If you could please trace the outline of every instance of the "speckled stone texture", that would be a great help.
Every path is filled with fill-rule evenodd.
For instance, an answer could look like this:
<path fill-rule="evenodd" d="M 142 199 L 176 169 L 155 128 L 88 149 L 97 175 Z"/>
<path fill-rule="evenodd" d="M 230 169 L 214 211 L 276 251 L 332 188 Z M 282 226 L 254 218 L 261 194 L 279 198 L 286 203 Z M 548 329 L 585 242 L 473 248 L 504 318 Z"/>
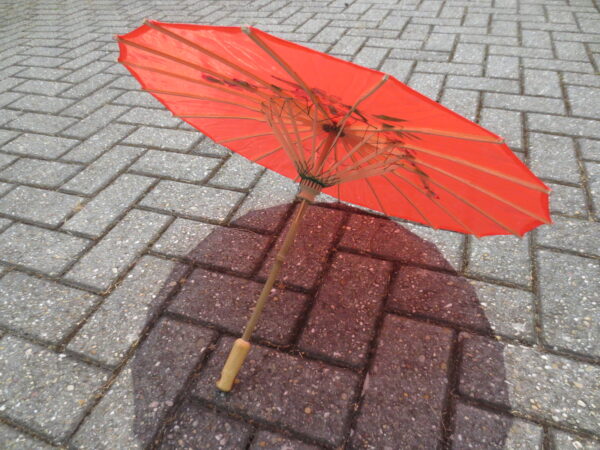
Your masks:
<path fill-rule="evenodd" d="M 600 448 L 599 350 L 600 160 L 599 6 L 595 0 L 338 0 L 320 3 L 309 0 L 181 0 L 173 4 L 142 0 L 90 2 L 21 0 L 0 6 L 0 381 L 0 448 L 227 448 L 272 449 L 526 448 L 550 450 Z M 247 24 L 314 49 L 388 72 L 429 97 L 501 135 L 551 190 L 552 223 L 519 239 L 505 236 L 477 238 L 347 207 L 322 194 L 311 208 L 253 338 L 253 349 L 231 394 L 220 394 L 213 387 L 230 342 L 239 336 L 297 206 L 297 183 L 240 157 L 169 113 L 117 62 L 118 48 L 112 37 L 138 28 L 144 19 L 226 26 Z"/>

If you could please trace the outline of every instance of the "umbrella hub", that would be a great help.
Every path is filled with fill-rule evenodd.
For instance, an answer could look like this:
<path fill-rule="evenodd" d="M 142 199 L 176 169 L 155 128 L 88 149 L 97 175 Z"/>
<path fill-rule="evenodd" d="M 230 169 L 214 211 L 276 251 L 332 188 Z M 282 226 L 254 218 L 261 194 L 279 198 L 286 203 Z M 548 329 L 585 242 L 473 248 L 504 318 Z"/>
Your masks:
<path fill-rule="evenodd" d="M 314 202 L 315 197 L 320 193 L 323 186 L 312 180 L 308 178 L 302 178 L 300 182 L 300 189 L 297 195 L 299 199 L 305 200 L 311 203 Z"/>
<path fill-rule="evenodd" d="M 321 128 L 325 131 L 335 135 L 339 134 L 340 138 L 345 136 L 345 132 L 344 131 L 337 123 L 333 122 L 334 123 L 324 123 Z"/>

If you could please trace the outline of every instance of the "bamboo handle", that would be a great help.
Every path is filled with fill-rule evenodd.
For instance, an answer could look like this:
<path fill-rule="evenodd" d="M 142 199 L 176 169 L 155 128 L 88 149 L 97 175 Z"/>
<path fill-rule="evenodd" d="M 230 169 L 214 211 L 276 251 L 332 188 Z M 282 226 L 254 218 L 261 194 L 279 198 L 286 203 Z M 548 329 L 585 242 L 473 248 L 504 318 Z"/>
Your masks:
<path fill-rule="evenodd" d="M 251 347 L 250 343 L 244 339 L 238 338 L 234 343 L 224 366 L 222 370 L 221 377 L 216 384 L 218 389 L 224 392 L 229 392 L 232 388 L 235 379 Z"/>

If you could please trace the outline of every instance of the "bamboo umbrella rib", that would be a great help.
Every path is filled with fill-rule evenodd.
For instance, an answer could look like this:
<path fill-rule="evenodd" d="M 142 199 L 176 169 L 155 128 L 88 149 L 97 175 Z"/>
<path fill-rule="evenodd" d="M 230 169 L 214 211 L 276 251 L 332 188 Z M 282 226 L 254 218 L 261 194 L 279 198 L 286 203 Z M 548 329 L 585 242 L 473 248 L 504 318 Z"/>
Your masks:
<path fill-rule="evenodd" d="M 165 70 L 159 69 L 152 67 L 135 63 L 122 61 L 121 64 L 127 67 L 137 68 L 183 80 L 204 86 L 243 98 L 261 105 L 262 101 L 244 93 L 211 83 L 202 81 L 197 79 Z"/>
<path fill-rule="evenodd" d="M 524 214 L 532 218 L 547 224 L 550 223 L 548 220 L 517 205 L 510 201 L 476 184 L 456 175 L 419 160 L 419 164 L 434 170 L 458 181 L 478 191 L 483 193 L 496 200 L 507 205 Z"/>
<path fill-rule="evenodd" d="M 382 174 L 382 178 L 386 180 L 394 189 L 398 191 L 401 196 L 409 203 L 422 218 L 426 224 L 432 228 L 437 229 L 437 227 L 431 222 L 417 205 L 410 199 L 408 195 L 403 192 L 397 185 L 392 182 L 386 174 Z"/>
<path fill-rule="evenodd" d="M 531 189 L 545 193 L 550 192 L 547 188 L 539 186 L 529 182 L 525 181 L 519 179 L 503 173 L 468 161 L 461 158 L 455 157 L 436 151 L 410 145 L 402 145 L 402 147 L 408 149 L 423 153 L 428 154 L 466 166 L 480 171 L 515 183 Z"/>
<path fill-rule="evenodd" d="M 312 91 L 297 73 L 273 50 L 261 39 L 253 33 L 249 27 L 241 27 L 243 32 L 258 46 L 264 51 L 278 64 L 296 81 L 309 96 L 314 105 L 320 109 L 327 118 L 328 116 L 327 111 L 326 111 Z"/>
<path fill-rule="evenodd" d="M 288 140 L 288 136 L 283 134 L 275 120 L 270 107 L 266 114 L 270 125 L 274 132 L 277 138 L 281 143 L 286 151 L 291 160 L 297 165 L 300 161 L 297 155 L 293 146 Z"/>
<path fill-rule="evenodd" d="M 296 157 L 294 160 L 295 163 L 305 163 L 304 156 L 302 153 L 298 153 L 294 144 L 294 142 L 289 133 L 281 116 L 272 114 L 272 107 L 270 111 L 271 116 L 271 120 L 275 121 L 279 131 L 285 139 L 288 144 L 290 149 Z"/>
<path fill-rule="evenodd" d="M 297 123 L 293 114 L 290 103 L 286 102 L 288 113 L 292 122 L 293 130 L 296 137 L 296 146 L 298 147 L 298 151 L 299 153 L 302 157 L 305 162 L 304 151 L 304 147 L 303 147 L 298 128 Z"/>
<path fill-rule="evenodd" d="M 205 54 L 206 55 L 232 68 L 267 87 L 271 88 L 271 84 L 249 71 L 240 66 L 205 48 L 155 23 L 145 19 L 144 24 L 190 47 Z"/>
<path fill-rule="evenodd" d="M 353 154 L 356 152 L 370 139 L 371 135 L 366 136 L 356 145 L 339 160 L 334 164 L 323 172 L 324 175 L 328 173 L 332 172 L 338 168 L 342 164 Z M 347 141 L 342 141 L 345 143 Z"/>
<path fill-rule="evenodd" d="M 359 172 L 359 167 L 374 158 L 379 156 L 383 156 L 386 152 L 392 149 L 396 145 L 392 143 L 387 145 L 382 152 L 376 152 L 368 154 L 358 161 L 357 161 L 352 154 L 351 156 L 353 164 L 336 175 L 341 179 L 347 174 L 351 174 L 353 171 L 355 174 Z M 369 169 L 374 167 L 378 164 L 374 164 L 370 167 L 364 168 L 365 169 Z M 341 142 L 345 144 L 345 140 Z M 387 160 L 382 163 L 387 163 Z"/>
<path fill-rule="evenodd" d="M 264 133 L 260 133 L 236 137 L 217 141 L 220 145 L 221 144 L 242 140 L 260 137 L 271 136 L 275 134 L 272 132 L 266 132 Z M 311 131 L 309 130 L 300 130 L 300 133 L 305 133 Z M 308 138 L 304 136 L 303 140 L 307 139 Z M 309 136 L 308 137 L 312 137 L 312 134 Z"/>
<path fill-rule="evenodd" d="M 519 236 L 519 233 L 518 233 L 510 227 L 504 224 L 492 215 L 481 208 L 477 206 L 465 198 L 438 182 L 430 178 L 429 182 L 439 187 L 463 203 L 469 206 L 476 211 L 482 215 L 495 223 L 502 228 L 515 236 Z M 400 168 L 412 173 L 415 171 L 409 169 L 401 164 L 399 167 Z"/>
<path fill-rule="evenodd" d="M 309 163 L 311 166 L 315 163 L 316 147 L 316 134 L 318 118 L 318 110 L 316 106 L 314 106 L 314 112 L 312 118 L 312 123 L 313 137 L 311 149 L 311 154 L 309 159 Z"/>
<path fill-rule="evenodd" d="M 464 140 L 497 144 L 503 144 L 505 139 L 499 139 L 490 137 L 486 137 L 440 130 L 423 128 L 394 128 L 372 129 L 349 128 L 348 130 L 358 132 L 370 131 L 378 133 L 393 132 L 415 133 L 432 135 L 459 139 Z"/>
<path fill-rule="evenodd" d="M 477 234 L 474 230 L 461 220 L 447 208 L 443 204 L 433 197 L 428 196 L 426 192 L 418 186 L 408 179 L 394 172 L 390 174 L 396 177 L 410 185 L 435 205 L 443 212 L 460 226 L 467 230 L 470 234 L 477 235 Z"/>
<path fill-rule="evenodd" d="M 251 161 L 256 162 L 282 150 L 283 150 L 283 146 L 281 144 L 280 146 L 276 148 L 251 159 Z M 308 139 L 312 137 L 312 135 L 302 138 L 303 141 Z M 268 133 L 271 134 L 275 134 L 273 133 Z"/>
<path fill-rule="evenodd" d="M 161 51 L 118 37 L 117 36 L 117 41 L 124 44 L 155 55 L 159 56 L 163 58 L 186 66 L 224 80 L 226 80 L 233 85 L 236 85 L 235 80 L 218 73 L 210 69 L 182 59 Z M 257 95 L 266 99 L 271 98 L 259 91 L 254 91 Z"/>
<path fill-rule="evenodd" d="M 213 102 L 233 105 L 242 108 L 247 109 L 251 111 L 261 113 L 261 110 L 247 105 L 242 104 L 238 102 L 223 100 L 218 98 L 196 95 L 195 94 L 178 92 L 150 89 L 144 89 L 148 92 L 153 94 L 174 96 L 178 97 L 195 99 L 200 100 L 204 100 Z"/>
<path fill-rule="evenodd" d="M 237 116 L 215 115 L 174 115 L 174 117 L 181 118 L 190 118 L 213 119 L 226 119 L 245 120 L 249 120 L 256 121 L 265 122 L 265 118 L 257 116 Z"/>

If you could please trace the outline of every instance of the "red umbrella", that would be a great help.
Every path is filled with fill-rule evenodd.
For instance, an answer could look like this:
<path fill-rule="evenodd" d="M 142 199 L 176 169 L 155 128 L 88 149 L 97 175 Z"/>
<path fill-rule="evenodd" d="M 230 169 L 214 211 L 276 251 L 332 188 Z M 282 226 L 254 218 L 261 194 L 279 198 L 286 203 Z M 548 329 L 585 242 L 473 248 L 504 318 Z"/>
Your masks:
<path fill-rule="evenodd" d="M 119 59 L 148 91 L 173 113 L 214 140 L 251 160 L 300 182 L 301 205 L 242 340 L 235 345 L 242 349 L 229 355 L 234 373 L 218 386 L 227 391 L 249 348 L 248 340 L 307 206 L 319 192 L 387 214 L 439 228 L 482 236 L 500 234 L 521 235 L 543 223 L 549 223 L 548 189 L 511 151 L 501 138 L 422 95 L 390 76 L 275 37 L 251 27 L 223 27 L 146 21 L 143 26 L 118 38 L 121 54 Z"/>

